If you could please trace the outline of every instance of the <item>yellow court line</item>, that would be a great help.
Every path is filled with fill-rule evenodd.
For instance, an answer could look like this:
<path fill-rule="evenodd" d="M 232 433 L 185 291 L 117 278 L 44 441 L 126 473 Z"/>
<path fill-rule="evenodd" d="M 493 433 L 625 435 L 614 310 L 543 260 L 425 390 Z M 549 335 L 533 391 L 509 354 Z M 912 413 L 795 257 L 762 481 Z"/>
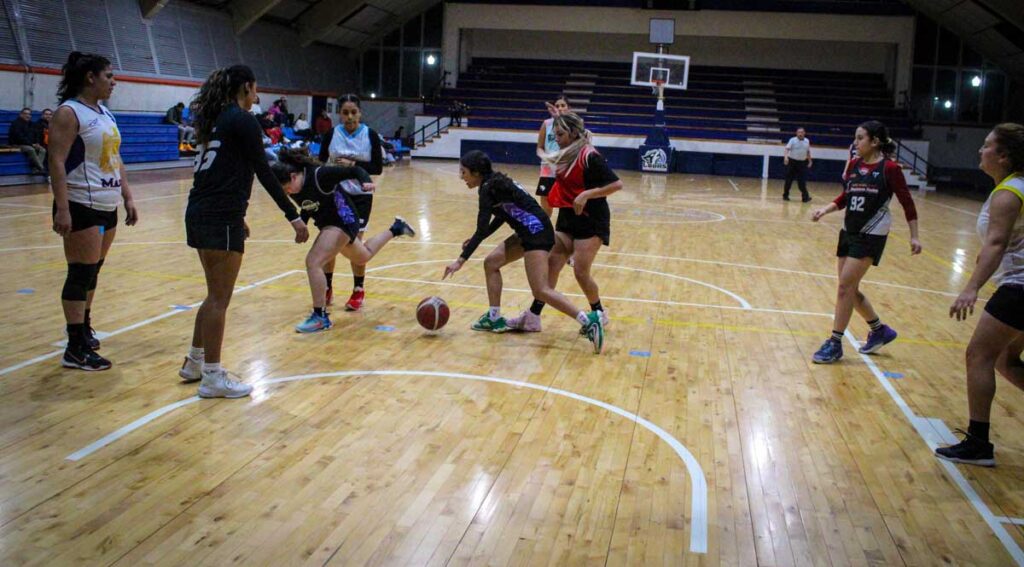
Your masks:
<path fill-rule="evenodd" d="M 947 259 L 930 252 L 927 248 L 922 248 L 922 256 L 926 257 L 944 267 L 952 268 L 954 272 L 962 273 L 968 280 L 973 276 L 973 271 L 964 266 L 960 266 L 953 262 Z M 894 235 L 890 232 L 889 236 L 893 239 L 909 245 L 909 239 L 905 239 L 899 236 Z M 990 281 L 985 284 L 984 288 L 994 293 L 998 288 Z"/>

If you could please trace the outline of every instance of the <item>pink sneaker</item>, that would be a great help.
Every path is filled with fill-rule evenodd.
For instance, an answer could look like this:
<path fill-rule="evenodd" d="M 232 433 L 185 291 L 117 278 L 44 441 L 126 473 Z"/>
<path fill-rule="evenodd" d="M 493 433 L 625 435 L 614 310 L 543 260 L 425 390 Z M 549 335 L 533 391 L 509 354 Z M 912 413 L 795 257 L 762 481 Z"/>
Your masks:
<path fill-rule="evenodd" d="M 541 332 L 542 328 L 540 316 L 533 313 L 527 309 L 518 316 L 507 320 L 507 323 L 510 329 L 523 332 Z"/>

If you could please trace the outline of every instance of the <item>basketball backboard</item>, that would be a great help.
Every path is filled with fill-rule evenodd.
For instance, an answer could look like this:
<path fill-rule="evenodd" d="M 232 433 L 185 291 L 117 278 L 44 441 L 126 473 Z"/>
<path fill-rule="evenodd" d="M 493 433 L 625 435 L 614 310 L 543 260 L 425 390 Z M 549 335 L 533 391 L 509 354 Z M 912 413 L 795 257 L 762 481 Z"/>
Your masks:
<path fill-rule="evenodd" d="M 665 89 L 677 89 L 681 90 L 687 88 L 689 65 L 689 57 L 665 54 L 638 52 L 634 52 L 631 79 L 631 85 L 657 87 L 659 82 L 663 84 Z"/>

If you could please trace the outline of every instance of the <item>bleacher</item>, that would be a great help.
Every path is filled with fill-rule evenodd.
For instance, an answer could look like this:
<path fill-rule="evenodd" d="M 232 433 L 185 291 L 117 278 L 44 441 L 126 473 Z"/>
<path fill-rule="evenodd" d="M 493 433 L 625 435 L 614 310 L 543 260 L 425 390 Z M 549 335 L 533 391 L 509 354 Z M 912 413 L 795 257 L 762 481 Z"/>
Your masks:
<path fill-rule="evenodd" d="M 802 125 L 816 146 L 848 147 L 857 124 L 869 119 L 885 121 L 895 138 L 912 136 L 912 124 L 903 110 L 896 108 L 881 74 L 695 66 L 691 66 L 687 91 L 665 90 L 666 121 L 670 137 L 783 144 Z M 425 107 L 428 114 L 446 116 L 449 102 L 456 99 L 470 106 L 469 123 L 472 127 L 535 130 L 548 115 L 543 103 L 567 91 L 572 107 L 580 109 L 589 129 L 596 133 L 641 136 L 647 135 L 652 121 L 655 98 L 649 88 L 629 85 L 630 67 L 628 63 L 475 58 L 466 73 L 459 74 L 458 87 L 442 90 L 442 99 Z"/>
<path fill-rule="evenodd" d="M 122 139 L 120 149 L 122 160 L 126 163 L 139 163 L 175 161 L 179 160 L 178 143 L 178 134 L 176 126 L 163 123 L 163 114 L 121 113 L 114 113 Z M 19 152 L 0 152 L 0 176 L 17 175 L 28 175 L 31 170 L 26 157 Z M 6 146 L 8 142 L 8 132 L 10 125 L 18 116 L 18 110 L 0 110 L 0 146 Z M 38 120 L 40 112 L 33 112 L 33 121 Z"/>

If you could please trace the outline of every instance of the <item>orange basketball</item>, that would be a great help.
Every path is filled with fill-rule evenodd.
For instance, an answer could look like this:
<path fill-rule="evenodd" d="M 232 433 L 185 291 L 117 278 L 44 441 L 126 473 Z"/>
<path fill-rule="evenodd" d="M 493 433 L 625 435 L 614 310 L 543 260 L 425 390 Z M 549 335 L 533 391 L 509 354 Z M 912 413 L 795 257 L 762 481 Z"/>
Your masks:
<path fill-rule="evenodd" d="M 422 300 L 418 305 L 416 312 L 417 320 L 422 327 L 428 330 L 435 331 L 444 327 L 448 321 L 450 314 L 450 310 L 446 302 L 438 296 L 432 296 Z"/>

